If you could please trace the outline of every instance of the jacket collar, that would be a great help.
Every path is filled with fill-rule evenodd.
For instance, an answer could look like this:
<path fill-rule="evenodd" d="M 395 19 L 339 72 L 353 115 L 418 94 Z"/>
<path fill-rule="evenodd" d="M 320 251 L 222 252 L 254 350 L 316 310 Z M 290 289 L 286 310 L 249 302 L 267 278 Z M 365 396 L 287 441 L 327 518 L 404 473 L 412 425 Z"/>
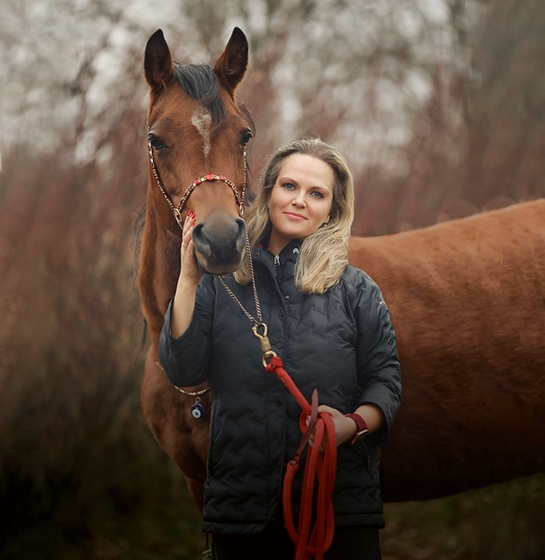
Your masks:
<path fill-rule="evenodd" d="M 282 250 L 279 255 L 281 265 L 291 262 L 295 263 L 299 255 L 300 249 L 303 241 L 299 239 L 294 239 L 287 244 Z M 258 244 L 253 248 L 252 253 L 253 258 L 270 266 L 274 265 L 275 259 L 275 255 L 266 249 L 263 244 Z"/>

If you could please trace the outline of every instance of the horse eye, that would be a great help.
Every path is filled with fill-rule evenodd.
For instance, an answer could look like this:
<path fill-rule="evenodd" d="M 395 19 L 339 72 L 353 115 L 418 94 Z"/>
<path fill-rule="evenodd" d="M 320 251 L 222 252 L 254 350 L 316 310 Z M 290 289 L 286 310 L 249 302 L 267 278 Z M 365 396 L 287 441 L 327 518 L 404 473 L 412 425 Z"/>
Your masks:
<path fill-rule="evenodd" d="M 253 137 L 252 132 L 248 130 L 243 134 L 241 138 L 241 142 L 242 146 L 246 146 L 249 142 L 252 137 Z"/>
<path fill-rule="evenodd" d="M 148 136 L 148 140 L 153 148 L 157 150 L 161 150 L 167 146 L 157 137 L 153 134 L 150 133 Z"/>

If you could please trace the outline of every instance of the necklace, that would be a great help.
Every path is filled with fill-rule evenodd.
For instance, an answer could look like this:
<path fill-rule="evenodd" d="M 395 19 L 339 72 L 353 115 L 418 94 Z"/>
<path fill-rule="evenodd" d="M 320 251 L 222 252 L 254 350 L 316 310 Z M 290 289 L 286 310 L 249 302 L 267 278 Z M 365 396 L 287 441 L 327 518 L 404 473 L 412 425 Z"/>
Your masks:
<path fill-rule="evenodd" d="M 252 331 L 255 337 L 259 340 L 263 354 L 262 361 L 264 367 L 267 367 L 267 360 L 278 355 L 272 349 L 268 335 L 268 327 L 263 321 L 256 285 L 251 250 L 248 235 L 246 232 L 246 252 L 248 257 L 251 276 L 251 280 L 253 292 L 257 318 L 250 314 L 230 288 L 226 284 L 222 276 L 218 276 L 220 281 L 229 295 L 253 324 Z"/>

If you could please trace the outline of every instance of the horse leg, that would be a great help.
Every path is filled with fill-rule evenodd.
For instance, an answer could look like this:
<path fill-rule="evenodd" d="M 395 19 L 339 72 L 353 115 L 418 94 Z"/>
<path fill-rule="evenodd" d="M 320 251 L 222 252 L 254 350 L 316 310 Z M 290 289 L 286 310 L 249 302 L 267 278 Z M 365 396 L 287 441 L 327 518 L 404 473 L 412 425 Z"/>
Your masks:
<path fill-rule="evenodd" d="M 207 412 L 202 419 L 195 419 L 191 413 L 191 407 L 195 400 L 179 392 L 168 380 L 151 350 L 146 360 L 141 396 L 141 405 L 146 420 L 156 440 L 181 470 L 185 476 L 191 496 L 198 508 L 202 510 L 203 501 L 202 496 L 202 487 L 206 478 L 206 464 L 208 452 L 209 423 L 211 406 L 211 400 L 207 392 L 201 398 Z"/>
<path fill-rule="evenodd" d="M 195 504 L 199 509 L 202 514 L 203 504 L 203 483 L 199 480 L 193 479 L 186 476 L 186 481 L 189 492 L 192 499 Z"/>

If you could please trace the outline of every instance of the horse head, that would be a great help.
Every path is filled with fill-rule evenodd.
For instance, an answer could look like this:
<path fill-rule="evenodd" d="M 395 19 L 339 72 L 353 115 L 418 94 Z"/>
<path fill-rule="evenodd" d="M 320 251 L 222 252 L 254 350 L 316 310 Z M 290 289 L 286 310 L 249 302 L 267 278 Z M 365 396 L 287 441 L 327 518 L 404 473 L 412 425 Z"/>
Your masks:
<path fill-rule="evenodd" d="M 190 64 L 184 65 L 173 62 L 170 50 L 160 29 L 148 39 L 145 55 L 145 76 L 151 90 L 148 114 L 148 143 L 149 155 L 148 210 L 150 203 L 167 231 L 179 237 L 187 210 L 193 210 L 198 218 L 193 233 L 193 239 L 199 264 L 203 271 L 214 274 L 224 274 L 239 269 L 243 257 L 246 237 L 245 223 L 242 218 L 246 183 L 246 146 L 252 135 L 252 120 L 236 99 L 236 90 L 246 71 L 248 60 L 248 43 L 243 31 L 235 28 L 224 51 L 214 66 Z"/>

